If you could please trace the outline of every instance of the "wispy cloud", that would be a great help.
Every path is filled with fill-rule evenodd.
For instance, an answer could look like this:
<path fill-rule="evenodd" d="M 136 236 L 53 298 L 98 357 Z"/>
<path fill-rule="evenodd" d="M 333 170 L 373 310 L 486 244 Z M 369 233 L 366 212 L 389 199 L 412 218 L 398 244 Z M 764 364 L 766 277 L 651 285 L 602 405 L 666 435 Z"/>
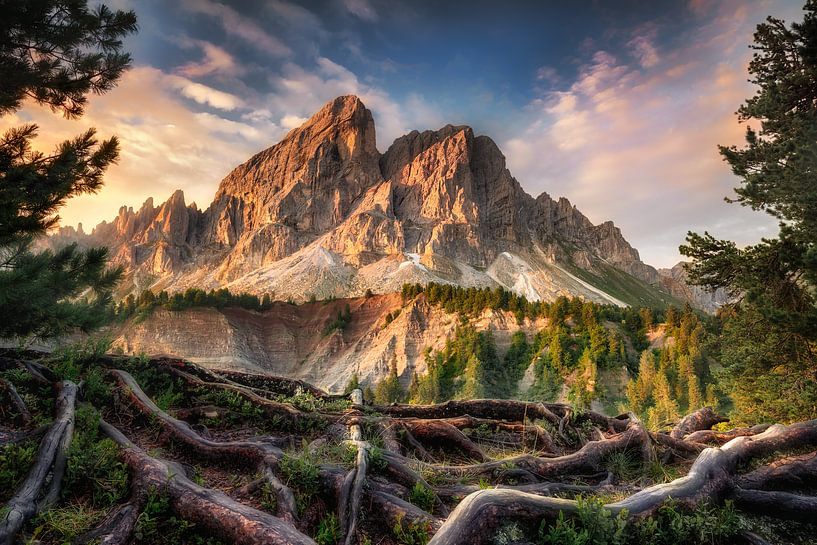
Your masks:
<path fill-rule="evenodd" d="M 242 75 L 245 71 L 244 67 L 239 64 L 232 55 L 222 48 L 207 41 L 186 39 L 181 42 L 184 47 L 195 47 L 201 50 L 204 56 L 200 60 L 184 64 L 177 69 L 178 74 L 191 78 L 195 78 L 214 74 L 218 74 L 230 76 L 237 76 Z"/>
<path fill-rule="evenodd" d="M 723 44 L 749 44 L 755 22 L 723 3 L 717 17 L 699 29 L 696 41 L 680 49 L 658 50 L 649 32 L 638 34 L 627 43 L 635 62 L 601 50 L 595 51 L 579 71 L 578 77 L 567 90 L 546 92 L 528 106 L 530 121 L 520 134 L 504 143 L 510 168 L 528 189 L 568 196 L 595 221 L 613 219 L 649 262 L 666 267 L 681 258 L 676 250 L 687 230 L 728 228 L 726 234 L 745 244 L 773 231 L 773 222 L 722 200 L 737 182 L 718 155 L 717 144 L 740 144 L 745 128 L 737 123 L 733 111 L 753 91 L 746 81 L 746 65 L 750 53 L 747 48 L 733 48 L 725 58 Z M 724 59 L 719 63 L 700 63 L 700 59 Z"/>
<path fill-rule="evenodd" d="M 234 110 L 244 105 L 244 101 L 238 97 L 230 93 L 218 90 L 200 83 L 195 82 L 183 77 L 173 75 L 166 78 L 168 83 L 179 90 L 183 96 L 191 99 L 200 104 L 205 104 L 218 109 L 229 111 Z"/>
<path fill-rule="evenodd" d="M 344 7 L 353 15 L 361 19 L 368 21 L 373 22 L 378 20 L 378 15 L 375 9 L 369 1 L 370 0 L 343 0 Z"/>
<path fill-rule="evenodd" d="M 254 21 L 242 15 L 231 7 L 212 0 L 183 0 L 182 6 L 191 12 L 210 16 L 218 20 L 226 32 L 240 38 L 249 44 L 263 51 L 267 54 L 280 57 L 290 56 L 293 51 L 277 37 L 267 32 Z"/>

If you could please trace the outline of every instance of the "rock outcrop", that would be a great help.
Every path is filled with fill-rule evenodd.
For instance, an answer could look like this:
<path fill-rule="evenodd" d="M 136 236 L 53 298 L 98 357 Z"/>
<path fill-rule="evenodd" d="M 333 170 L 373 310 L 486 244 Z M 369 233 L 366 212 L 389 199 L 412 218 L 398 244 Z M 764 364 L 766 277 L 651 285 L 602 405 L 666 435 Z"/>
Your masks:
<path fill-rule="evenodd" d="M 366 289 L 381 293 L 398 290 L 403 283 L 436 281 L 478 286 L 501 285 L 535 299 L 551 299 L 559 295 L 580 295 L 599 302 L 628 304 L 672 302 L 672 296 L 662 288 L 657 270 L 645 264 L 611 221 L 596 226 L 565 198 L 555 200 L 545 193 L 533 199 L 507 170 L 504 156 L 491 138 L 475 135 L 470 127 L 448 125 L 436 131 L 412 132 L 397 139 L 382 156 L 375 147 L 375 121 L 357 96 L 340 96 L 276 144 L 238 166 L 222 180 L 212 204 L 204 212 L 186 204 L 180 190 L 157 208 L 149 198 L 137 212 L 123 207 L 113 223 L 102 223 L 89 234 L 64 228 L 52 238 L 52 243 L 69 241 L 110 246 L 115 261 L 127 267 L 131 288 L 153 286 L 173 291 L 193 287 L 208 289 L 225 286 L 233 290 L 274 294 L 277 299 L 361 295 Z M 609 289 L 603 281 L 612 269 L 633 277 L 624 291 Z"/>
<path fill-rule="evenodd" d="M 679 300 L 688 302 L 693 306 L 712 314 L 720 307 L 729 302 L 731 298 L 726 290 L 722 288 L 712 291 L 688 283 L 688 275 L 684 267 L 684 262 L 680 262 L 671 268 L 658 270 L 660 281 L 663 288 Z"/>

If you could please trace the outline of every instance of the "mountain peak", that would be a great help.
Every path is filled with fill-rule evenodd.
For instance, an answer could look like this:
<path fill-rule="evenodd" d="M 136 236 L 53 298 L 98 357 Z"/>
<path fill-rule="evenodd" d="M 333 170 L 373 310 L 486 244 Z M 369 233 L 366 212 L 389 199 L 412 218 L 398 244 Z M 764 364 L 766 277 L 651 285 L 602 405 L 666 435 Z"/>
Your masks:
<path fill-rule="evenodd" d="M 599 278 L 612 267 L 652 284 L 658 282 L 656 271 L 642 262 L 611 221 L 595 225 L 564 197 L 555 202 L 545 192 L 536 199 L 527 194 L 508 170 L 503 152 L 489 136 L 477 136 L 470 126 L 448 124 L 436 130 L 413 131 L 397 139 L 382 156 L 376 148 L 374 117 L 357 95 L 335 97 L 277 143 L 253 156 L 224 177 L 212 204 L 202 213 L 195 205 L 185 206 L 184 194 L 178 190 L 157 208 L 149 198 L 138 212 L 124 207 L 113 225 L 95 228 L 94 242 L 110 246 L 118 261 L 132 271 L 154 274 L 166 289 L 229 287 L 259 293 L 275 291 L 278 297 L 342 296 L 368 289 L 380 291 L 398 290 L 403 283 L 435 281 L 478 286 L 502 285 L 537 300 L 572 292 L 596 300 L 621 304 L 621 300 L 583 283 L 553 264 L 576 265 Z"/>

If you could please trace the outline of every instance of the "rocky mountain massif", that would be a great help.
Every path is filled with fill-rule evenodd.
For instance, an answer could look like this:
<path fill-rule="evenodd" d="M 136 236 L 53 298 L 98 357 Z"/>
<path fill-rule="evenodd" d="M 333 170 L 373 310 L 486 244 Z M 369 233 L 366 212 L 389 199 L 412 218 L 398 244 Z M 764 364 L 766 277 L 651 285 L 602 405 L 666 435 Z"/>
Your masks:
<path fill-rule="evenodd" d="M 89 234 L 66 227 L 48 239 L 54 245 L 70 241 L 111 247 L 114 261 L 127 267 L 126 290 L 150 287 L 175 291 L 191 287 L 269 293 L 279 300 L 337 297 L 396 291 L 406 282 L 448 282 L 466 286 L 502 286 L 534 299 L 550 300 L 559 295 L 579 295 L 603 304 L 661 305 L 682 298 L 711 311 L 715 302 L 708 294 L 687 288 L 680 273 L 662 274 L 640 260 L 639 255 L 610 221 L 595 226 L 566 199 L 553 200 L 546 192 L 533 199 L 507 170 L 504 156 L 491 138 L 475 135 L 470 127 L 448 125 L 436 131 L 412 132 L 397 139 L 383 155 L 376 149 L 374 121 L 370 112 L 355 95 L 336 98 L 278 143 L 235 168 L 221 183 L 212 204 L 204 211 L 186 203 L 181 190 L 157 207 L 149 198 L 138 211 L 123 207 L 114 221 L 101 223 Z"/>

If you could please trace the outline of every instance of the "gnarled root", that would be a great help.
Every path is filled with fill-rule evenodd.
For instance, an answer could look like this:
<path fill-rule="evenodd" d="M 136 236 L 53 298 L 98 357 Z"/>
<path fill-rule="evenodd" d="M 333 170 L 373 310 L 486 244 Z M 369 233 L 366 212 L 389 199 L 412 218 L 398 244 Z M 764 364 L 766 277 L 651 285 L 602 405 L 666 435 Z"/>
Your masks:
<path fill-rule="evenodd" d="M 122 459 L 140 479 L 144 480 L 148 487 L 167 494 L 173 509 L 179 516 L 196 524 L 231 542 L 249 544 L 314 545 L 315 541 L 300 532 L 291 524 L 281 519 L 237 502 L 220 491 L 201 487 L 186 477 L 181 467 L 174 463 L 151 457 L 134 444 L 117 429 L 104 421 L 100 421 L 100 429 L 120 446 Z"/>
<path fill-rule="evenodd" d="M 129 373 L 121 370 L 110 371 L 115 378 L 120 388 L 137 409 L 148 417 L 155 418 L 171 438 L 184 445 L 193 453 L 201 457 L 231 463 L 248 461 L 256 463 L 267 481 L 275 492 L 278 499 L 279 516 L 290 521 L 296 520 L 296 513 L 294 495 L 290 489 L 280 482 L 273 470 L 283 455 L 283 451 L 270 440 L 214 441 L 203 437 L 191 428 L 187 423 L 174 418 L 163 411 L 148 397 Z"/>
<path fill-rule="evenodd" d="M 42 440 L 33 466 L 24 482 L 6 506 L 7 510 L 0 522 L 0 544 L 11 545 L 16 535 L 27 521 L 42 509 L 48 507 L 55 500 L 59 493 L 65 466 L 65 457 L 70 444 L 73 427 L 77 388 L 75 384 L 69 381 L 63 381 L 60 387 L 56 402 L 57 414 L 53 424 Z M 43 498 L 39 499 L 43 487 L 49 474 L 53 476 Z"/>
<path fill-rule="evenodd" d="M 689 434 L 701 430 L 707 430 L 716 424 L 723 422 L 728 422 L 729 419 L 716 414 L 713 408 L 709 407 L 704 407 L 686 416 L 671 430 L 670 435 L 673 439 L 682 439 Z"/>

